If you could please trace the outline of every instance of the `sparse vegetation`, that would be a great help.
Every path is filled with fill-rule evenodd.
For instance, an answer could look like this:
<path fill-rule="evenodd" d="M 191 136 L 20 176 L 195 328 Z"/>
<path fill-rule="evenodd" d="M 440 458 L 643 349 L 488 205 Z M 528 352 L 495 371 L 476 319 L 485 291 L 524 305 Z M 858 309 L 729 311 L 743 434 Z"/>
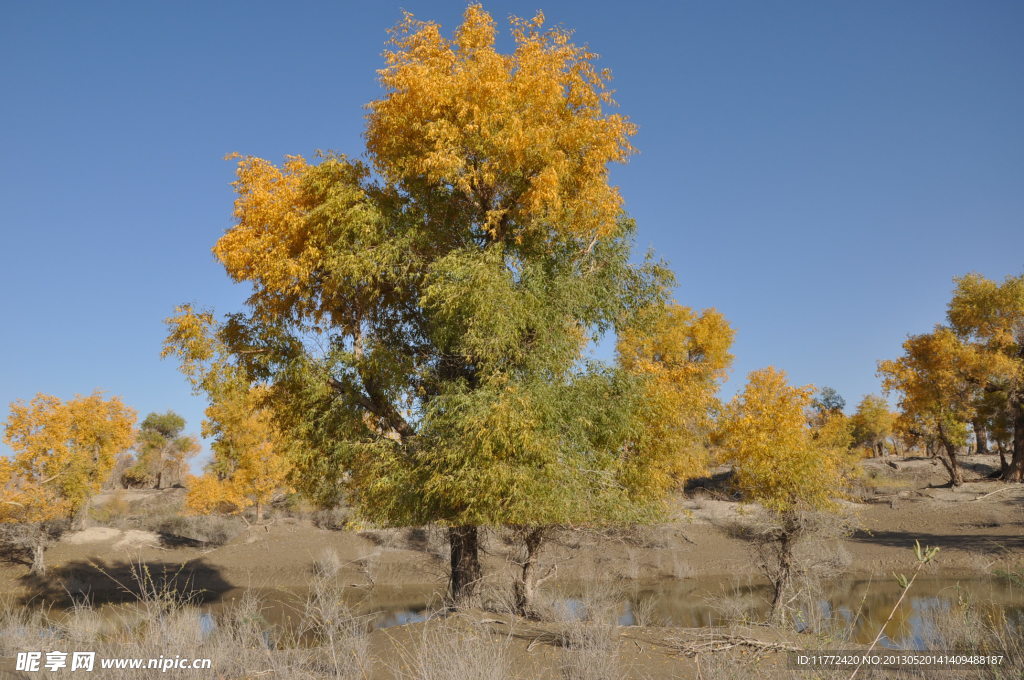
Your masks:
<path fill-rule="evenodd" d="M 678 303 L 676 273 L 653 253 L 639 259 L 633 249 L 640 233 L 611 171 L 632 157 L 638 126 L 615 109 L 610 70 L 560 22 L 510 16 L 505 38 L 484 6 L 471 2 L 454 32 L 404 13 L 389 35 L 357 154 L 288 155 L 280 162 L 234 153 L 234 222 L 211 242 L 214 261 L 249 294 L 234 311 L 181 304 L 167 320 L 163 349 L 206 405 L 201 433 L 211 448 L 200 475 L 186 474 L 201 446 L 175 411 L 152 412 L 135 429 L 135 410 L 99 392 L 66 400 L 44 394 L 10 404 L 0 458 L 0 582 L 11 599 L 0 612 L 0 655 L 73 646 L 113 657 L 210 656 L 216 668 L 175 673 L 176 677 L 461 680 L 695 677 L 699 680 L 788 676 L 781 654 L 792 650 L 929 646 L 936 650 L 1023 653 L 1020 620 L 959 591 L 914 599 L 940 545 L 959 571 L 981 574 L 1009 602 L 1024 584 L 1020 511 L 1024 491 L 1024 275 L 995 281 L 975 272 L 957 278 L 943 323 L 905 338 L 900 356 L 876 365 L 884 395 L 851 395 L 851 408 L 833 387 L 795 386 L 775 367 L 753 371 L 728 404 L 719 395 L 733 361 L 735 329 L 721 312 Z M 876 591 L 838 575 L 888 574 L 917 535 L 915 571 Z M 1007 666 L 966 672 L 964 677 L 1024 677 L 1021 658 Z M 834 292 L 822 307 L 841 307 L 837 281 L 806 282 Z M 915 675 L 857 667 L 848 678 Z M 311 105 L 317 92 L 309 92 L 274 111 Z M 56 176 L 81 177 L 50 156 Z M 764 307 L 780 330 L 793 321 Z M 831 595 L 860 595 L 856 607 Z M 698 578 L 727 578 L 708 589 Z M 1006 240 L 988 249 L 1016 252 Z"/>

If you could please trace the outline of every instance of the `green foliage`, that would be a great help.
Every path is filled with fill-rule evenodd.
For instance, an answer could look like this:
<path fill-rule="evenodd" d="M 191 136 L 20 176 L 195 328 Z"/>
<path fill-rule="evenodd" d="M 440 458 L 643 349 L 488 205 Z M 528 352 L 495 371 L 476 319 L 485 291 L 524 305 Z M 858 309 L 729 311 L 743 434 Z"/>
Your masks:
<path fill-rule="evenodd" d="M 824 386 L 818 390 L 811 404 L 812 408 L 820 414 L 842 413 L 846 405 L 845 399 L 832 387 Z"/>
<path fill-rule="evenodd" d="M 181 434 L 185 426 L 185 419 L 171 410 L 163 414 L 151 413 L 142 422 L 136 435 L 134 464 L 123 472 L 122 479 L 128 486 L 154 486 L 161 487 L 180 483 L 183 478 L 187 460 L 197 454 L 200 449 L 197 439 L 193 436 L 185 436 Z"/>
<path fill-rule="evenodd" d="M 323 154 L 315 164 L 291 155 L 280 167 L 259 158 L 239 158 L 235 224 L 213 248 L 232 279 L 253 286 L 246 310 L 218 326 L 209 314 L 183 310 L 168 341 L 195 382 L 208 379 L 211 367 L 226 366 L 245 383 L 266 386 L 266 406 L 289 442 L 295 487 L 325 506 L 343 496 L 365 517 L 385 525 L 440 521 L 451 525 L 619 522 L 655 516 L 665 487 L 664 456 L 652 454 L 651 429 L 680 414 L 649 410 L 651 377 L 585 359 L 590 342 L 633 325 L 642 310 L 663 308 L 674 276 L 657 261 L 631 262 L 635 224 L 622 213 L 617 189 L 608 183 L 607 163 L 626 160 L 634 128 L 624 117 L 604 112 L 611 102 L 603 73 L 592 69 L 593 54 L 572 45 L 562 29 L 542 30 L 543 19 L 514 23 L 515 54 L 499 55 L 494 48 L 493 21 L 475 4 L 453 42 L 442 38 L 436 26 L 407 19 L 395 32 L 382 79 L 387 94 L 370 106 L 366 166 L 341 155 Z M 703 379 L 715 386 L 720 366 Z M 426 97 L 438 103 L 429 112 L 422 107 Z"/>

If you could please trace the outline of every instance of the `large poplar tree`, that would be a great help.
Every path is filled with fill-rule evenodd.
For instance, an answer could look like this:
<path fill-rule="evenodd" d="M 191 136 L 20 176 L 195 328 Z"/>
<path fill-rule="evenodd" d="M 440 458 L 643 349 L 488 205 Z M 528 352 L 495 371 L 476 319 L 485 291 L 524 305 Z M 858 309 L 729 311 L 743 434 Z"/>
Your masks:
<path fill-rule="evenodd" d="M 1020 482 L 1024 480 L 1024 275 L 1006 277 L 1002 283 L 990 280 L 978 274 L 969 274 L 956 279 L 956 288 L 948 308 L 948 318 L 952 327 L 962 340 L 977 352 L 984 369 L 978 382 L 985 395 L 976 401 L 975 429 L 983 427 L 984 417 L 993 413 L 1003 413 L 1007 422 L 1002 426 L 1012 434 L 1012 458 L 1003 476 L 1008 480 Z"/>
<path fill-rule="evenodd" d="M 253 286 L 246 310 L 230 317 L 217 334 L 251 384 L 263 384 L 280 426 L 295 441 L 293 483 L 312 496 L 332 503 L 339 488 L 366 519 L 394 526 L 438 521 L 449 527 L 452 596 L 466 602 L 479 582 L 478 526 L 498 524 L 537 526 L 559 523 L 622 522 L 654 516 L 667 489 L 692 465 L 665 460 L 672 455 L 650 439 L 649 406 L 702 400 L 655 385 L 664 371 L 629 370 L 586 360 L 589 344 L 611 330 L 656 331 L 673 277 L 661 265 L 630 263 L 634 224 L 624 215 L 621 194 L 609 181 L 609 163 L 626 161 L 635 128 L 624 116 L 610 112 L 609 74 L 594 67 L 595 54 L 572 43 L 567 30 L 543 27 L 543 16 L 512 20 L 513 53 L 496 51 L 494 20 L 474 4 L 451 40 L 434 24 L 407 16 L 393 31 L 380 79 L 386 94 L 369 105 L 365 162 L 325 153 L 314 164 L 294 155 L 279 166 L 255 157 L 239 157 L 234 224 L 213 249 L 232 279 Z M 701 331 L 716 327 L 729 338 L 707 343 L 717 363 L 698 377 L 713 383 L 725 365 L 731 332 L 719 317 L 681 318 Z"/>

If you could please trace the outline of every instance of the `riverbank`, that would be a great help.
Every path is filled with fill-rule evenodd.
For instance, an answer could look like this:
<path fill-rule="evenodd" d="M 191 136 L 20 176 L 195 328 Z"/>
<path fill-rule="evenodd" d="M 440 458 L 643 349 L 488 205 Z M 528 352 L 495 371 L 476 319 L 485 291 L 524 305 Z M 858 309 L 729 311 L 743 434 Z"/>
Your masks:
<path fill-rule="evenodd" d="M 397 529 L 332 530 L 317 527 L 308 519 L 285 517 L 264 525 L 247 526 L 222 546 L 212 546 L 146 530 L 94 527 L 66 536 L 46 552 L 50 572 L 45 580 L 29 577 L 26 565 L 11 557 L 0 563 L 0 593 L 38 598 L 49 594 L 115 591 L 130 575 L 131 564 L 146 563 L 214 593 L 240 588 L 303 588 L 319 560 L 338 561 L 344 580 L 353 587 L 444 587 L 447 557 L 444 530 L 437 527 Z M 925 459 L 866 460 L 859 497 L 843 503 L 843 512 L 856 531 L 836 544 L 839 576 L 856 579 L 906 569 L 915 540 L 941 548 L 940 556 L 929 569 L 950 576 L 970 577 L 1020 569 L 1024 557 L 1024 487 L 985 478 L 999 462 L 993 456 L 968 457 L 968 481 L 957 489 L 941 488 L 945 473 L 936 462 Z M 543 561 L 557 568 L 556 581 L 610 580 L 655 582 L 718 578 L 750 581 L 760 576 L 743 529 L 756 523 L 760 509 L 725 498 L 720 490 L 703 488 L 677 499 L 672 508 L 672 521 L 653 526 L 617 530 L 561 532 L 544 551 Z M 484 567 L 497 583 L 505 580 L 515 546 L 502 531 L 484 532 Z M 172 492 L 152 492 L 173 500 Z"/>

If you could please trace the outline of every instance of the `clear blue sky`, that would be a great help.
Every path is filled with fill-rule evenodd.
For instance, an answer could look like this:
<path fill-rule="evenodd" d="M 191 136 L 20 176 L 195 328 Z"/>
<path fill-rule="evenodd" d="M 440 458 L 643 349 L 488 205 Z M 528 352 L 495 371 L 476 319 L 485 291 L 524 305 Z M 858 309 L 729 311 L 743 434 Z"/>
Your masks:
<path fill-rule="evenodd" d="M 534 1 L 486 3 L 494 16 L 531 15 L 540 4 L 550 21 L 572 26 L 614 72 L 619 107 L 639 125 L 638 156 L 613 173 L 639 226 L 639 247 L 651 247 L 676 269 L 681 303 L 719 308 L 738 330 L 730 394 L 754 368 L 771 364 L 787 370 L 794 382 L 834 386 L 851 404 L 878 388 L 874 362 L 897 355 L 903 338 L 942 320 L 953 276 L 974 270 L 997 278 L 1024 271 L 1024 7 L 1020 1 L 731 1 L 614 3 Z M 402 7 L 452 29 L 465 5 L 458 2 L 334 2 L 6 2 L 0 24 L 0 205 L 0 281 L 4 295 L 0 349 L 0 405 L 44 391 L 66 398 L 98 388 L 121 396 L 141 413 L 174 408 L 198 430 L 204 403 L 192 395 L 172 363 L 158 359 L 164 319 L 178 302 L 193 301 L 225 312 L 237 309 L 246 291 L 231 284 L 209 251 L 231 220 L 233 165 L 221 158 L 232 151 L 272 158 L 324 148 L 359 154 L 365 103 L 380 95 L 375 78 L 387 27 L 399 20 Z"/>

